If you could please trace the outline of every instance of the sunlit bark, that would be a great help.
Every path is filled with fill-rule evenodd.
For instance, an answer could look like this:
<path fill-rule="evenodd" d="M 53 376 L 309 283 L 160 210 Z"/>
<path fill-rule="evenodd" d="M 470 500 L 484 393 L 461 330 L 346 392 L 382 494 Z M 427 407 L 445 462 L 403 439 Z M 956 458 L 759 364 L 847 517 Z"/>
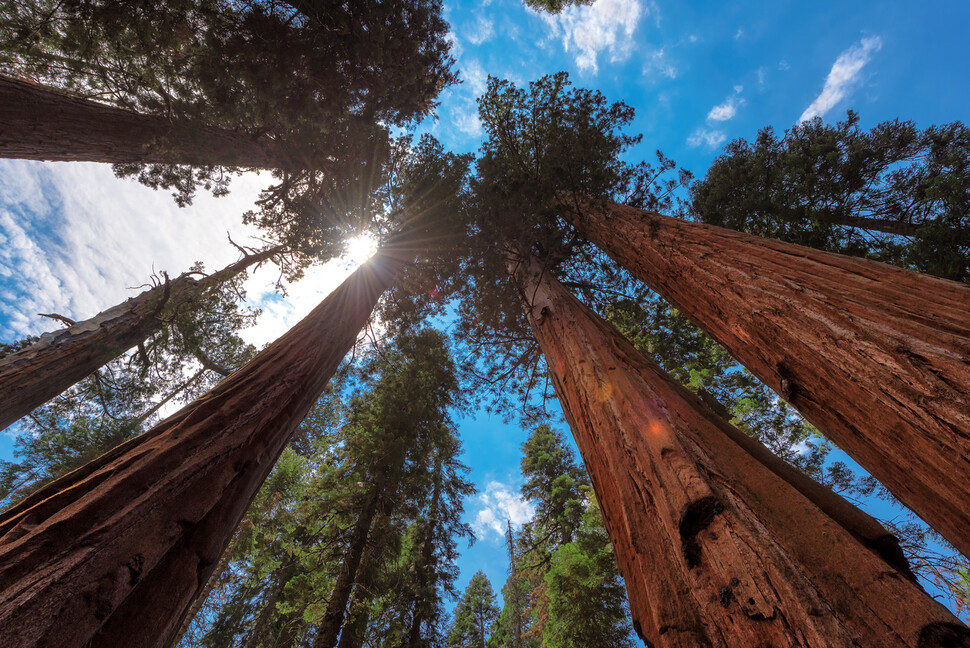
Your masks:
<path fill-rule="evenodd" d="M 168 648 L 194 598 L 202 589 L 240 519 L 284 447 L 356 339 L 382 293 L 393 284 L 407 257 L 385 249 L 349 278 L 300 323 L 208 393 L 142 435 L 43 488 L 0 515 L 0 644 L 6 648 L 151 646 Z"/>
<path fill-rule="evenodd" d="M 702 402 L 638 352 L 620 334 L 575 299 L 532 258 L 510 263 L 529 319 L 547 361 L 549 373 L 594 486 L 625 582 L 635 628 L 648 645 L 664 648 L 783 646 L 898 647 L 961 646 L 970 641 L 970 632 L 915 584 L 890 535 L 873 520 L 843 502 L 841 506 L 806 487 L 798 473 L 787 475 L 769 460 L 769 453 L 707 409 Z"/>
<path fill-rule="evenodd" d="M 728 349 L 731 354 L 792 405 L 887 488 L 965 554 L 970 555 L 970 286 L 862 259 L 843 256 L 711 226 L 666 217 L 618 205 L 584 208 L 580 217 L 568 209 L 563 215 L 586 237 L 655 290 Z"/>

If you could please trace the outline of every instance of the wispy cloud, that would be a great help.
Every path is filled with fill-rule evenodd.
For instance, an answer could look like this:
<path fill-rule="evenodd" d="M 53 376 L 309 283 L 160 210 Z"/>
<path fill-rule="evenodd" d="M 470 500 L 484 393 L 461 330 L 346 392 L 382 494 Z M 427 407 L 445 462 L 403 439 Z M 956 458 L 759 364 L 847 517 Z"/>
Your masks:
<path fill-rule="evenodd" d="M 728 97 L 721 103 L 713 107 L 709 112 L 707 116 L 708 122 L 720 122 L 732 119 L 737 113 L 739 107 L 745 105 L 746 101 L 740 95 L 743 90 L 743 86 L 737 85 L 733 88 L 734 94 Z"/>
<path fill-rule="evenodd" d="M 501 537 L 506 533 L 507 520 L 518 527 L 532 519 L 535 512 L 533 505 L 527 501 L 515 490 L 510 486 L 497 481 L 490 481 L 484 492 L 477 496 L 478 509 L 471 527 L 480 538 L 486 538 L 491 531 Z"/>
<path fill-rule="evenodd" d="M 853 84 L 857 81 L 862 70 L 871 59 L 872 54 L 879 51 L 882 45 L 881 39 L 877 36 L 865 38 L 859 43 L 842 53 L 836 60 L 827 77 L 822 91 L 804 111 L 799 119 L 800 123 L 818 116 L 823 116 L 843 99 Z"/>
<path fill-rule="evenodd" d="M 466 39 L 471 43 L 475 45 L 480 45 L 491 39 L 495 35 L 494 22 L 482 16 L 478 16 L 473 24 L 466 28 Z"/>
<path fill-rule="evenodd" d="M 672 63 L 666 55 L 663 47 L 652 52 L 645 58 L 642 70 L 643 76 L 651 76 L 655 74 L 672 79 L 676 79 L 678 72 L 676 66 Z"/>
<path fill-rule="evenodd" d="M 576 65 L 584 72 L 598 73 L 598 56 L 605 51 L 609 52 L 610 62 L 618 62 L 628 58 L 637 45 L 633 35 L 641 18 L 651 12 L 652 6 L 644 7 L 639 0 L 598 0 L 591 5 L 570 6 L 557 15 L 542 14 L 544 19 L 551 28 L 555 37 L 561 38 L 565 52 L 575 52 Z"/>
<path fill-rule="evenodd" d="M 191 208 L 179 209 L 166 191 L 154 191 L 133 181 L 114 178 L 110 166 L 90 163 L 45 163 L 3 159 L 0 166 L 0 267 L 17 269 L 0 277 L 0 338 L 9 340 L 57 327 L 50 321 L 37 317 L 38 312 L 56 312 L 79 320 L 91 316 L 141 291 L 135 287 L 147 282 L 153 271 L 166 271 L 173 276 L 187 270 L 195 261 L 205 260 L 207 269 L 217 269 L 237 258 L 237 252 L 226 240 L 227 230 L 241 244 L 252 244 L 256 229 L 242 224 L 241 214 L 252 208 L 259 189 L 268 179 L 252 174 L 233 180 L 233 194 L 219 199 L 200 192 Z"/>
<path fill-rule="evenodd" d="M 691 147 L 695 147 L 704 146 L 710 149 L 714 149 L 721 145 L 726 140 L 727 136 L 723 131 L 715 129 L 707 129 L 702 127 L 695 130 L 687 140 L 687 144 Z"/>

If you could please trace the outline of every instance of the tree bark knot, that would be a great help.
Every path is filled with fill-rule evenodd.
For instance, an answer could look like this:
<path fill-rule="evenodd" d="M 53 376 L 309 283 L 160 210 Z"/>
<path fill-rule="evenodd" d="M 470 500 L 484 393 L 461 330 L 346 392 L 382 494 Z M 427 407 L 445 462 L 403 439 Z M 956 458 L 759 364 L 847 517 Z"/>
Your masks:
<path fill-rule="evenodd" d="M 682 552 L 689 569 L 699 566 L 701 561 L 701 547 L 697 539 L 697 535 L 711 524 L 716 516 L 724 511 L 724 505 L 718 498 L 712 495 L 699 499 L 687 505 L 682 513 L 679 528 Z"/>

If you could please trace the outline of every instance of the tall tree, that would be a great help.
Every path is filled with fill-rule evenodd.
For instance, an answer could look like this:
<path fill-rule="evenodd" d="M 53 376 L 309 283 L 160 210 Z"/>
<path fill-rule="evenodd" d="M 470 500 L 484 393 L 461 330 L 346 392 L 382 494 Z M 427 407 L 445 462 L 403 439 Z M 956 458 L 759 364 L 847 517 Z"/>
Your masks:
<path fill-rule="evenodd" d="M 482 571 L 478 571 L 472 577 L 454 611 L 454 619 L 447 634 L 446 643 L 447 648 L 486 648 L 492 625 L 499 615 L 499 610 L 495 604 L 495 597 L 490 583 L 487 577 Z"/>
<path fill-rule="evenodd" d="M 628 588 L 635 627 L 645 640 L 660 646 L 757 645 L 770 641 L 790 645 L 854 645 L 863 639 L 884 645 L 922 646 L 970 640 L 970 632 L 918 587 L 897 552 L 887 559 L 872 549 L 888 534 L 870 519 L 868 530 L 857 526 L 866 517 L 843 502 L 841 512 L 806 488 L 820 488 L 803 475 L 784 472 L 783 462 L 708 410 L 695 397 L 673 381 L 571 295 L 533 258 L 524 257 L 508 261 L 533 327 L 545 354 L 555 387 L 598 494 Z M 887 570 L 897 576 L 885 580 Z"/>
<path fill-rule="evenodd" d="M 353 131 L 371 130 L 378 122 L 402 124 L 429 111 L 438 92 L 454 80 L 440 1 L 375 0 L 346 6 L 297 1 L 272 3 L 183 0 L 163 5 L 137 0 L 120 12 L 111 0 L 63 3 L 46 0 L 29 0 L 0 12 L 1 67 L 18 76 L 130 111 L 127 116 L 82 104 L 66 92 L 46 94 L 43 109 L 32 115 L 10 103 L 3 111 L 15 126 L 3 142 L 36 159 L 67 159 L 121 162 L 162 160 L 173 163 L 213 165 L 269 166 L 293 169 L 321 168 L 347 151 L 340 139 Z M 204 151 L 191 136 L 212 133 L 214 146 Z M 59 135 L 53 131 L 59 121 L 64 129 Z"/>
<path fill-rule="evenodd" d="M 753 143 L 740 139 L 731 142 L 712 164 L 705 177 L 691 186 L 690 215 L 703 222 L 828 251 L 867 257 L 904 266 L 946 278 L 965 281 L 970 275 L 970 131 L 960 122 L 920 129 L 912 122 L 886 121 L 866 131 L 859 127 L 859 116 L 850 110 L 846 119 L 836 124 L 825 124 L 819 117 L 794 126 L 779 138 L 771 128 L 762 129 Z"/>
<path fill-rule="evenodd" d="M 39 490 L 0 516 L 0 639 L 9 646 L 109 646 L 123 642 L 151 646 L 168 646 L 194 598 L 198 595 L 260 484 L 365 324 L 377 300 L 412 256 L 405 248 L 384 247 L 301 322 L 219 386 L 151 430 Z"/>
<path fill-rule="evenodd" d="M 84 321 L 73 323 L 64 329 L 43 334 L 37 342 L 0 359 L 0 429 L 6 427 L 131 348 L 141 345 L 168 325 L 180 330 L 174 334 L 191 337 L 192 310 L 196 312 L 230 282 L 234 282 L 247 270 L 285 252 L 277 245 L 258 252 L 245 253 L 242 259 L 210 275 L 197 280 L 193 275 L 198 272 L 185 273 L 170 282 L 165 275 L 165 280 L 154 287 Z M 216 371 L 220 370 L 197 341 L 193 345 L 202 364 Z"/>
<path fill-rule="evenodd" d="M 571 648 L 604 646 L 629 647 L 630 628 L 623 586 L 609 540 L 586 474 L 567 445 L 561 433 L 544 424 L 537 427 L 523 445 L 522 471 L 525 478 L 521 493 L 535 506 L 535 516 L 523 528 L 518 544 L 519 560 L 506 588 L 528 587 L 528 622 L 518 646 L 538 645 Z M 502 615 L 489 643 L 496 648 L 512 648 L 514 635 L 508 632 L 510 602 L 515 605 L 519 599 L 506 599 Z"/>
<path fill-rule="evenodd" d="M 734 356 L 963 553 L 970 555 L 970 446 L 962 431 L 970 420 L 970 325 L 965 315 L 970 296 L 968 286 L 866 260 L 836 255 L 778 241 L 662 216 L 613 203 L 562 211 L 578 230 L 667 299 L 725 347 Z"/>
<path fill-rule="evenodd" d="M 429 329 L 415 335 L 402 336 L 393 347 L 379 354 L 366 368 L 365 376 L 370 375 L 370 389 L 351 403 L 348 424 L 348 458 L 353 465 L 347 472 L 349 479 L 367 484 L 359 507 L 341 568 L 330 595 L 326 610 L 317 628 L 314 648 L 333 648 L 336 644 L 365 549 L 381 542 L 370 533 L 377 513 L 388 516 L 404 502 L 415 498 L 414 490 L 424 488 L 429 465 L 442 437 L 453 438 L 448 408 L 456 403 L 457 379 L 456 370 L 439 334 Z"/>

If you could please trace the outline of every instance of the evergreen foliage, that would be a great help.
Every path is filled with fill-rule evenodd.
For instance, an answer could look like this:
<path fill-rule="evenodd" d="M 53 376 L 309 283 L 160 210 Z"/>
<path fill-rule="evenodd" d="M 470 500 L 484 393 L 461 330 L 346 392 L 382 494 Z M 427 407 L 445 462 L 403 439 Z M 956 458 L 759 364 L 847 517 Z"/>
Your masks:
<path fill-rule="evenodd" d="M 492 625 L 498 617 L 499 610 L 495 603 L 495 596 L 488 578 L 482 571 L 478 571 L 472 577 L 455 609 L 454 618 L 447 635 L 446 644 L 447 648 L 486 648 L 488 636 L 491 632 Z"/>
<path fill-rule="evenodd" d="M 20 422 L 14 452 L 17 462 L 0 460 L 0 506 L 8 506 L 49 482 L 97 457 L 151 427 L 159 419 L 158 411 L 169 402 L 188 402 L 204 393 L 255 353 L 255 349 L 239 338 L 239 331 L 253 323 L 257 313 L 240 306 L 242 276 L 237 276 L 207 294 L 194 306 L 172 314 L 169 323 L 136 351 L 116 360 L 33 412 Z"/>
<path fill-rule="evenodd" d="M 731 142 L 710 167 L 705 178 L 691 186 L 690 214 L 703 222 L 843 254 L 863 256 L 964 282 L 970 274 L 970 129 L 959 122 L 920 129 L 912 122 L 895 120 L 880 123 L 868 131 L 859 128 L 859 116 L 850 110 L 845 120 L 833 125 L 824 123 L 820 117 L 794 126 L 779 137 L 770 127 L 761 130 L 753 143 L 740 139 Z"/>
<path fill-rule="evenodd" d="M 534 646 L 565 648 L 631 646 L 625 591 L 602 518 L 586 473 L 576 461 L 562 434 L 547 425 L 539 425 L 523 445 L 522 471 L 525 478 L 522 495 L 535 506 L 535 515 L 518 536 L 518 559 L 502 593 L 523 592 L 524 614 L 520 624 L 514 617 L 516 600 L 506 594 L 504 606 L 489 643 L 490 648 L 530 648 Z M 517 638 L 512 629 L 521 624 L 522 634 Z"/>
<path fill-rule="evenodd" d="M 442 646 L 444 601 L 456 593 L 454 589 L 459 538 L 472 537 L 469 527 L 461 521 L 464 498 L 475 492 L 459 459 L 461 447 L 449 412 L 462 406 L 455 367 L 440 332 L 424 330 L 399 336 L 394 343 L 375 352 L 364 365 L 333 386 L 315 408 L 251 508 L 204 605 L 189 628 L 182 645 L 217 646 L 290 646 L 300 642 L 318 645 L 330 612 L 338 611 L 339 646 Z M 344 398 L 353 383 L 354 395 Z"/>

